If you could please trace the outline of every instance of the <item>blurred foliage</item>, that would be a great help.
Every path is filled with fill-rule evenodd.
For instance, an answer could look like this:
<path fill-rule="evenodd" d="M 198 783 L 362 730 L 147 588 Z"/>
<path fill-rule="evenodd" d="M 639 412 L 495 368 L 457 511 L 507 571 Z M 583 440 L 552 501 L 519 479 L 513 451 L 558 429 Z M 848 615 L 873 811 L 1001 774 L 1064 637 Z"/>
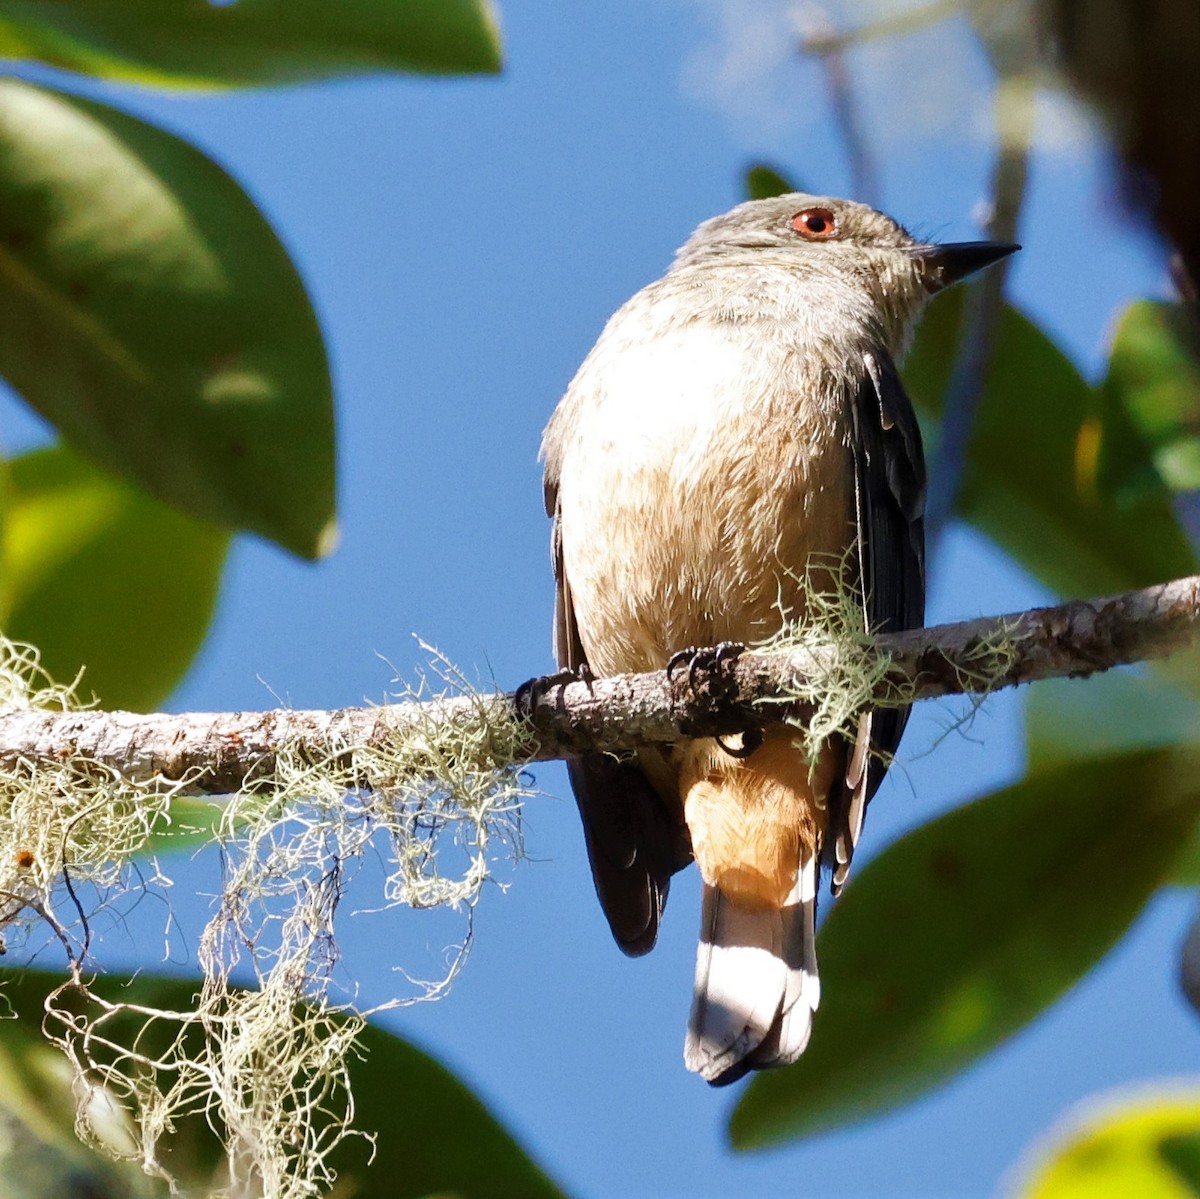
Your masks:
<path fill-rule="evenodd" d="M 0 84 L 0 370 L 83 454 L 141 483 L 149 492 L 205 520 L 261 533 L 303 556 L 315 557 L 331 549 L 334 532 L 334 462 L 332 396 L 321 333 L 299 278 L 274 233 L 241 188 L 205 156 L 171 135 L 103 105 L 9 80 Z"/>
<path fill-rule="evenodd" d="M 335 456 L 331 387 L 321 333 L 296 269 L 257 207 L 219 166 L 175 137 L 104 104 L 10 79 L 0 83 L 0 371 L 70 442 L 5 463 L 0 501 L 0 612 L 6 633 L 38 643 L 50 671 L 67 679 L 85 665 L 84 687 L 110 707 L 152 708 L 176 685 L 204 638 L 232 530 L 252 530 L 307 558 L 330 551 L 334 538 Z M 954 1074 L 1045 1008 L 1099 959 L 1163 882 L 1200 880 L 1196 666 L 1191 663 L 1034 690 L 1029 713 L 1030 777 L 913 831 L 868 865 L 832 911 L 819 938 L 825 1000 L 809 1053 L 793 1068 L 755 1079 L 731 1118 L 735 1146 L 760 1146 L 865 1117 L 911 1098 Z M 1104 384 L 1094 388 L 1039 328 L 1012 307 L 1004 311 L 969 450 L 958 513 L 1059 594 L 1112 592 L 1192 572 L 1196 555 L 1177 517 L 1177 493 L 1200 485 L 1200 379 L 1191 313 L 1172 305 L 1137 303 L 1120 320 Z M 499 68 L 497 24 L 484 0 L 245 0 L 180 5 L 177 0 L 0 0 L 0 54 L 125 82 L 195 88 L 258 85 L 371 71 L 486 72 Z M 385 1130 L 373 1169 L 347 1157 L 342 1180 L 354 1195 L 555 1195 L 559 1193 L 463 1085 L 415 1048 L 372 1028 L 355 1081 L 361 1124 Z M 1191 195 L 1161 163 L 1199 134 L 1171 97 L 1191 71 L 1155 72 L 1154 54 L 1186 57 L 1200 9 L 1164 0 L 1145 6 L 1102 0 L 1096 21 L 1078 22 L 1070 4 L 1041 0 L 1074 75 L 1135 119 L 1120 127 L 1132 156 L 1160 173 L 1166 227 L 1192 229 Z M 18 1020 L 0 1023 L 0 1125 L 12 1195 L 158 1193 L 145 1178 L 94 1160 L 75 1143 L 61 1063 L 39 1038 L 40 995 L 58 980 L 29 971 L 14 980 Z M 1200 1121 L 1195 1100 L 1162 1100 L 1088 1125 L 1038 1168 L 1028 1196 L 1195 1194 L 1200 1166 Z M 962 296 L 953 291 L 930 306 L 904 371 L 929 441 L 936 442 L 946 383 L 962 338 Z M 171 1140 L 196 1186 L 211 1178 L 220 1154 L 206 1128 L 177 1129 Z M 194 984 L 144 976 L 121 982 L 125 999 L 186 1006 Z M 213 820 L 212 805 L 187 804 L 156 837 L 157 849 L 192 843 Z M 797 189 L 777 168 L 759 163 L 745 172 L 746 195 L 757 198 Z M 1032 28 L 1011 25 L 983 31 L 989 53 L 1028 45 Z M 1164 36 L 1161 16 L 1175 13 L 1185 37 Z M 1107 47 L 1098 30 L 1127 29 L 1127 41 Z M 1174 148 L 1151 118 L 1183 129 Z"/>
<path fill-rule="evenodd" d="M 360 1039 L 362 1055 L 352 1066 L 357 1128 L 380 1133 L 373 1149 L 365 1139 L 351 1139 L 335 1155 L 339 1193 L 366 1199 L 419 1199 L 423 1196 L 453 1195 L 463 1199 L 557 1199 L 562 1194 L 480 1101 L 439 1062 L 402 1039 L 370 1024 Z M 0 1020 L 0 1105 L 0 1151 L 6 1199 L 57 1199 L 61 1196 L 167 1195 L 167 1185 L 147 1179 L 129 1163 L 104 1161 L 80 1147 L 74 1135 L 75 1101 L 62 1057 L 42 1037 L 43 998 L 65 978 L 45 971 L 10 969 L 0 971 L 0 1009 L 16 1018 Z M 224 1156 L 220 1139 L 202 1116 L 177 1120 L 160 1141 L 161 1160 L 191 1194 L 202 1195 L 220 1183 Z M 189 1011 L 199 983 L 141 972 L 135 977 L 107 976 L 93 988 L 110 1002 L 171 1011 Z M 105 1035 L 119 1044 L 130 1044 L 136 1035 L 139 1050 L 153 1056 L 164 1052 L 175 1026 L 161 1021 L 139 1036 L 145 1013 L 124 1010 L 105 1022 Z M 119 1151 L 131 1144 L 127 1115 L 114 1106 L 107 1127 L 109 1147 Z"/>
<path fill-rule="evenodd" d="M 1200 489 L 1200 362 L 1194 315 L 1180 304 L 1144 301 L 1132 304 L 1123 314 L 1116 328 L 1103 394 L 1115 417 L 1101 445 L 1107 488 L 1116 498 L 1132 505 L 1148 490 L 1165 484 L 1176 492 Z"/>
<path fill-rule="evenodd" d="M 105 707 L 149 711 L 161 703 L 183 676 L 204 639 L 216 602 L 220 577 L 230 533 L 171 508 L 134 487 L 92 467 L 63 446 L 33 451 L 7 463 L 3 524 L 0 528 L 0 627 L 12 638 L 40 647 L 43 665 L 55 680 L 70 681 L 82 672 L 80 697 L 96 696 Z"/>
<path fill-rule="evenodd" d="M 1185 1132 L 1168 1133 L 1157 1143 L 1157 1154 L 1175 1175 L 1175 1181 L 1184 1183 L 1185 1189 L 1193 1196 L 1200 1195 L 1200 1120 L 1194 1120 Z"/>
<path fill-rule="evenodd" d="M 1021 1169 L 1023 1180 L 1016 1192 L 1017 1199 L 1163 1199 L 1191 1199 L 1200 1194 L 1200 1092 L 1179 1090 L 1109 1101 L 1074 1118 L 1035 1151 Z"/>
<path fill-rule="evenodd" d="M 858 1120 L 900 1104 L 949 1078 L 1042 1011 L 1100 959 L 1164 882 L 1200 881 L 1200 790 L 1189 779 L 1200 759 L 1200 712 L 1189 663 L 1164 670 L 1114 673 L 1084 682 L 1041 684 L 1029 694 L 1029 778 L 928 824 L 890 847 L 865 869 L 832 909 L 819 937 L 823 1001 L 812 1044 L 794 1067 L 754 1078 L 730 1117 L 730 1137 L 736 1148 L 758 1148 Z M 1198 371 L 1189 314 L 1170 304 L 1133 304 L 1117 327 L 1105 382 L 1095 388 L 1036 325 L 1009 305 L 1002 314 L 969 443 L 958 513 L 1059 594 L 1083 596 L 1121 591 L 1193 572 L 1197 556 L 1177 516 L 1174 492 L 1200 481 Z M 930 447 L 936 447 L 944 395 L 963 338 L 964 288 L 938 297 L 921 321 L 903 372 Z M 746 195 L 755 198 L 792 190 L 784 174 L 758 165 L 743 177 Z M 1151 810 L 1125 821 L 1145 801 Z"/>
<path fill-rule="evenodd" d="M 1025 707 L 1028 765 L 1031 773 L 1102 755 L 1143 748 L 1200 743 L 1200 703 L 1195 694 L 1173 684 L 1158 671 L 1121 669 L 1083 680 L 1050 680 L 1030 690 Z M 1200 826 L 1196 826 L 1169 879 L 1175 885 L 1200 886 Z"/>
<path fill-rule="evenodd" d="M 1173 748 L 1094 758 L 1039 772 L 1009 787 L 952 811 L 906 835 L 870 861 L 829 912 L 818 939 L 823 1001 L 816 1034 L 804 1056 L 788 1069 L 755 1076 L 733 1113 L 729 1130 L 736 1148 L 759 1147 L 867 1117 L 921 1094 L 1000 1043 L 1068 990 L 1116 942 L 1157 888 L 1167 880 L 1200 816 L 1200 752 Z"/>
<path fill-rule="evenodd" d="M 958 512 L 1053 590 L 1066 597 L 1109 594 L 1189 574 L 1196 567 L 1196 554 L 1177 518 L 1170 491 L 1160 479 L 1134 495 L 1106 492 L 1098 458 L 1109 422 L 1117 419 L 1072 363 L 1034 323 L 1010 306 L 1003 314 L 969 446 Z M 962 291 L 951 291 L 936 300 L 921 323 L 902 373 L 930 441 L 936 441 L 936 422 L 961 333 Z"/>
<path fill-rule="evenodd" d="M 1200 120 L 1196 120 L 1195 79 L 1200 63 L 1200 5 L 1188 0 L 1033 0 L 1030 24 L 1041 32 L 1046 59 L 1103 119 L 1123 161 L 1123 190 L 1131 207 L 1149 212 L 1178 252 L 1193 285 L 1200 282 L 1200 206 L 1196 202 L 1196 164 L 1200 159 Z"/>
<path fill-rule="evenodd" d="M 745 196 L 751 200 L 765 199 L 791 192 L 802 191 L 802 189 L 772 167 L 764 163 L 754 165 L 747 169 L 744 182 Z"/>
<path fill-rule="evenodd" d="M 352 73 L 406 71 L 447 73 L 490 72 L 500 69 L 500 44 L 495 18 L 487 0 L 241 0 L 184 4 L 177 0 L 0 0 L 0 56 L 34 59 L 56 67 L 134 83 L 193 88 L 280 83 Z"/>
<path fill-rule="evenodd" d="M 1158 675 L 1142 669 L 1118 669 L 1084 680 L 1048 680 L 1029 690 L 1025 705 L 1027 761 L 1030 772 L 1036 772 L 1094 756 L 1138 748 L 1157 747 L 1200 740 L 1200 703 L 1195 696 L 1162 680 Z"/>
<path fill-rule="evenodd" d="M 152 829 L 143 854 L 161 856 L 186 850 L 196 850 L 212 843 L 220 828 L 226 809 L 222 800 L 178 795 L 171 803 L 167 821 Z"/>

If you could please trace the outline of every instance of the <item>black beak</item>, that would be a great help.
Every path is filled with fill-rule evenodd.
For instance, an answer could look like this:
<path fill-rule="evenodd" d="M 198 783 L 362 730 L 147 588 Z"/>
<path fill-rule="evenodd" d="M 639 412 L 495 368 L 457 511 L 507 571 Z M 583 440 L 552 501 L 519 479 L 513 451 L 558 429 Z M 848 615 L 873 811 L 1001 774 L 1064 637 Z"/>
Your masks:
<path fill-rule="evenodd" d="M 931 293 L 935 293 L 990 265 L 999 261 L 1020 249 L 1019 244 L 981 241 L 931 245 L 919 251 L 918 256 L 922 266 L 925 287 Z"/>

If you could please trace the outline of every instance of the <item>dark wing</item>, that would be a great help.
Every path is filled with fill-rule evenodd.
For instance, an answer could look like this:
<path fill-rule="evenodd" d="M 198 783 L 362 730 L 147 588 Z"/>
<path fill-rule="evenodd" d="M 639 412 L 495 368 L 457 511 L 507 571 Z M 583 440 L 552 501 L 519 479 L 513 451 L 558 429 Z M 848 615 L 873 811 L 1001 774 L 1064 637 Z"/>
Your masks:
<path fill-rule="evenodd" d="M 635 759 L 620 759 L 610 754 L 587 754 L 568 759 L 566 764 L 583 825 L 595 890 L 616 942 L 623 951 L 633 957 L 648 952 L 655 942 L 672 875 L 692 859 L 685 825 L 656 790 Z M 564 570 L 556 486 L 547 476 L 545 490 L 547 512 L 553 519 L 551 550 L 556 586 L 554 649 L 559 667 L 576 670 L 588 664 L 577 628 L 569 583 Z"/>
<path fill-rule="evenodd" d="M 924 515 L 926 474 L 919 426 L 895 365 L 883 349 L 864 355 L 863 368 L 855 394 L 850 397 L 853 421 L 857 550 L 867 627 L 874 633 L 917 627 L 923 625 L 925 584 Z M 908 709 L 882 709 L 865 714 L 848 757 L 844 785 L 832 811 L 833 889 L 836 895 L 846 878 L 867 805 L 881 782 L 901 738 L 908 716 Z"/>

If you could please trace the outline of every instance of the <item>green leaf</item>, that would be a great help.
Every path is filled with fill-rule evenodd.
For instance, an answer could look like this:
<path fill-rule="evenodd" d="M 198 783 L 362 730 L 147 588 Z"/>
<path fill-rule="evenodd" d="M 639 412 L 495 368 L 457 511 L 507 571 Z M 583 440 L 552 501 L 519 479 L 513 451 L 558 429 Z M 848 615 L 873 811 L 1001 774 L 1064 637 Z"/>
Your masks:
<path fill-rule="evenodd" d="M 745 176 L 745 191 L 748 199 L 755 200 L 768 198 L 802 190 L 791 183 L 788 178 L 764 162 L 749 167 Z"/>
<path fill-rule="evenodd" d="M 65 1196 L 87 1196 L 96 1199 L 121 1199 L 169 1194 L 165 1183 L 153 1184 L 130 1162 L 114 1162 L 84 1146 L 74 1134 L 74 1107 L 69 1074 L 60 1052 L 49 1045 L 41 1034 L 42 998 L 65 979 L 45 971 L 0 969 L 0 1129 L 0 1161 L 5 1199 L 61 1199 Z M 127 1145 L 127 1124 L 116 1114 L 104 1127 L 112 1136 L 109 1143 Z M 189 1170 L 199 1182 L 211 1174 L 216 1159 L 212 1153 L 203 1176 Z"/>
<path fill-rule="evenodd" d="M 861 1119 L 905 1102 L 943 1082 L 1015 1032 L 1063 994 L 1114 944 L 1169 872 L 1200 815 L 1200 752 L 1157 750 L 1078 762 L 1041 773 L 949 813 L 904 837 L 868 864 L 833 907 L 818 937 L 823 995 L 811 1045 L 796 1066 L 754 1079 L 731 1116 L 730 1134 L 736 1148 L 763 1147 Z"/>
<path fill-rule="evenodd" d="M 1138 748 L 1162 747 L 1189 741 L 1200 741 L 1200 700 L 1152 673 L 1121 669 L 1086 678 L 1042 681 L 1027 693 L 1025 711 L 1029 769 L 1031 773 L 1099 755 L 1109 755 Z"/>
<path fill-rule="evenodd" d="M 151 493 L 204 519 L 261 533 L 305 557 L 329 550 L 333 540 L 334 468 L 332 397 L 322 338 L 302 285 L 283 247 L 253 204 L 230 177 L 191 146 L 153 127 L 102 105 L 9 80 L 0 82 L 0 372 L 87 456 L 140 482 Z"/>
<path fill-rule="evenodd" d="M 63 446 L 31 452 L 10 462 L 0 565 L 0 624 L 6 635 L 38 646 L 43 664 L 56 681 L 69 682 L 85 667 L 81 692 L 96 694 L 107 707 L 151 711 L 173 690 L 201 646 L 214 610 L 222 566 L 229 541 L 229 533 L 181 513 L 87 464 Z"/>
<path fill-rule="evenodd" d="M 1044 680 L 1028 692 L 1025 709 L 1027 754 L 1030 773 L 1076 761 L 1141 748 L 1162 747 L 1200 742 L 1200 699 L 1165 678 L 1162 672 L 1120 669 L 1083 679 Z M 1192 831 L 1167 882 L 1172 885 L 1200 886 L 1200 823 Z"/>
<path fill-rule="evenodd" d="M 958 512 L 1059 594 L 1075 596 L 1113 593 L 1188 574 L 1195 569 L 1195 555 L 1175 516 L 1169 491 L 1158 485 L 1133 502 L 1120 502 L 1103 492 L 1098 472 L 1099 449 L 1104 439 L 1104 413 L 1097 394 L 1047 336 L 1017 310 L 1007 306 L 1003 314 L 968 454 Z M 921 324 L 903 373 L 932 440 L 959 337 L 962 297 L 953 290 L 935 302 Z"/>
<path fill-rule="evenodd" d="M 1163 1138 L 1158 1145 L 1159 1155 L 1173 1171 L 1179 1180 L 1189 1188 L 1192 1195 L 1200 1196 L 1200 1120 L 1196 1120 L 1191 1130 L 1184 1133 L 1175 1133 Z"/>
<path fill-rule="evenodd" d="M 1171 885 L 1186 887 L 1200 887 L 1200 828 L 1195 828 L 1191 832 L 1168 881 Z"/>
<path fill-rule="evenodd" d="M 354 1065 L 353 1084 L 360 1128 L 379 1131 L 375 1160 L 368 1169 L 362 1147 L 346 1145 L 334 1160 L 339 1164 L 339 1177 L 354 1179 L 360 1199 L 405 1199 L 409 1196 L 453 1195 L 462 1199 L 556 1199 L 563 1194 L 463 1082 L 433 1058 L 402 1039 L 371 1025 L 363 1037 L 366 1059 Z"/>
<path fill-rule="evenodd" d="M 1097 1113 L 1092 1104 L 1085 1118 L 1075 1121 L 1066 1134 L 1057 1136 L 1049 1148 L 1041 1146 L 1021 1170 L 1025 1183 L 1015 1192 L 1019 1199 L 1161 1199 L 1191 1199 L 1200 1194 L 1200 1093 L 1178 1091 L 1144 1096 Z"/>
<path fill-rule="evenodd" d="M 338 1170 L 338 1192 L 364 1199 L 410 1199 L 437 1194 L 469 1199 L 560 1199 L 562 1193 L 471 1091 L 438 1061 L 400 1038 L 370 1024 L 360 1040 L 366 1058 L 352 1062 L 356 1128 L 379 1133 L 373 1162 L 368 1165 L 369 1145 L 356 1139 L 344 1145 L 332 1159 Z M 0 1108 L 13 1093 L 7 1079 L 18 1080 L 21 1094 L 11 1104 L 44 1139 L 69 1149 L 75 1109 L 65 1086 L 41 1096 L 28 1060 L 56 1054 L 41 1040 L 42 998 L 64 979 L 46 971 L 0 970 L 5 995 L 17 1018 L 0 1022 Z M 163 1139 L 166 1165 L 197 1188 L 209 1178 L 220 1157 L 220 1147 L 203 1118 L 181 1119 Z M 169 1010 L 189 1010 L 199 982 L 140 973 L 132 978 L 102 977 L 94 988 L 110 1000 Z M 141 1027 L 140 1017 L 121 1014 L 105 1024 L 119 1042 Z M 138 1044 L 149 1053 L 165 1050 L 166 1028 L 154 1025 Z"/>
<path fill-rule="evenodd" d="M 1132 304 L 1123 314 L 1115 333 L 1104 389 L 1105 398 L 1118 410 L 1128 426 L 1105 440 L 1105 465 L 1110 475 L 1110 485 L 1119 494 L 1136 494 L 1145 487 L 1151 462 L 1156 478 L 1174 490 L 1200 489 L 1200 365 L 1193 314 L 1179 304 L 1143 301 Z"/>
<path fill-rule="evenodd" d="M 270 84 L 362 72 L 410 71 L 445 73 L 492 72 L 500 67 L 499 34 L 494 14 L 485 0 L 199 0 L 0 0 L 0 55 L 31 58 L 65 69 L 156 86 L 205 87 Z"/>

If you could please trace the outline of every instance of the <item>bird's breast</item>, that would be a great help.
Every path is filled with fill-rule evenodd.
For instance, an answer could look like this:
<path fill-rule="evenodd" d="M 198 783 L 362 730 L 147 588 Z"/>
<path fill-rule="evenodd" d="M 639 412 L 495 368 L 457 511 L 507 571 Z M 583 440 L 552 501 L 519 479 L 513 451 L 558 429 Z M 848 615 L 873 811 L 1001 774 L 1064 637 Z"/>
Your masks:
<path fill-rule="evenodd" d="M 726 640 L 759 641 L 780 627 L 782 611 L 802 604 L 805 573 L 812 557 L 839 559 L 853 540 L 852 466 L 847 421 L 835 376 L 791 337 L 771 324 L 691 322 L 657 329 L 652 336 L 615 336 L 600 344 L 575 382 L 575 425 L 560 462 L 559 494 L 564 560 L 580 635 L 593 668 L 602 673 L 658 668 L 676 649 Z"/>

